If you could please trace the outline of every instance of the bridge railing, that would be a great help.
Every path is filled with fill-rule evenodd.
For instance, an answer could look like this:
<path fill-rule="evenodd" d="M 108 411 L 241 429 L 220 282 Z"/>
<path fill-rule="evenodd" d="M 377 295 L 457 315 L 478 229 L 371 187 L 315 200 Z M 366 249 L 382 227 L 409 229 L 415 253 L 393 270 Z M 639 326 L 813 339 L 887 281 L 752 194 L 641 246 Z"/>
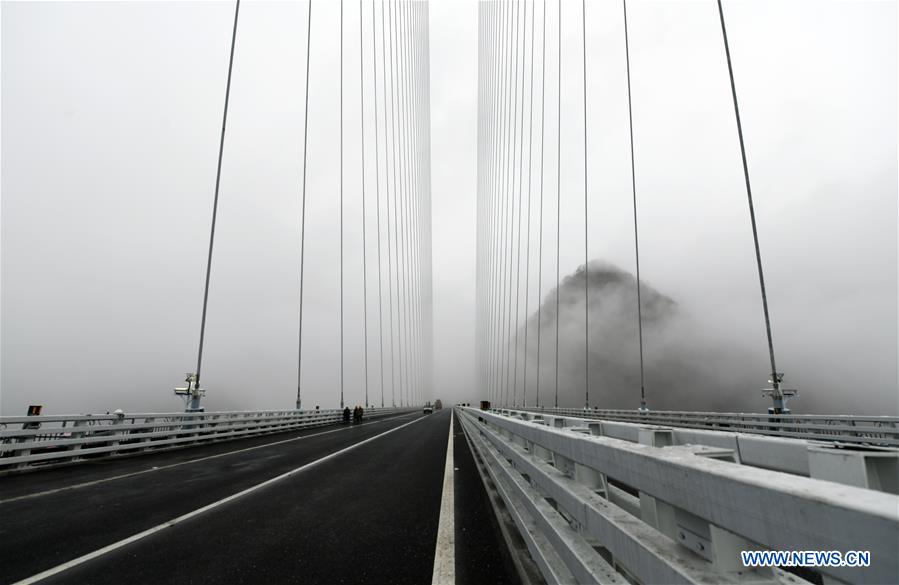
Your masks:
<path fill-rule="evenodd" d="M 540 407 L 514 407 L 517 409 L 556 415 L 674 426 L 688 428 L 734 431 L 774 436 L 891 446 L 899 447 L 899 416 L 811 415 L 775 415 L 763 413 L 727 413 L 676 411 L 651 411 Z"/>
<path fill-rule="evenodd" d="M 306 411 L 289 410 L 209 412 L 195 413 L 137 413 L 0 417 L 0 472 L 44 465 L 74 462 L 108 456 L 128 454 L 307 428 L 333 424 L 342 420 L 342 410 L 330 409 Z M 369 408 L 364 411 L 367 417 L 395 412 L 401 409 L 389 408 Z"/>
<path fill-rule="evenodd" d="M 894 583 L 899 573 L 896 548 L 899 537 L 899 500 L 895 479 L 898 450 L 879 449 L 867 468 L 855 469 L 850 455 L 869 452 L 851 447 L 843 453 L 832 445 L 802 444 L 814 461 L 812 472 L 833 480 L 804 477 L 739 463 L 736 451 L 704 445 L 674 445 L 670 429 L 642 428 L 637 443 L 603 435 L 603 423 L 584 420 L 583 426 L 556 426 L 554 419 L 463 409 L 460 418 L 483 472 L 500 496 L 547 582 L 740 583 L 804 583 L 803 579 L 778 568 L 752 569 L 743 566 L 739 552 L 756 550 L 870 552 L 870 568 L 818 567 L 820 574 L 850 583 Z M 847 484 L 873 474 L 880 473 L 885 492 Z"/>

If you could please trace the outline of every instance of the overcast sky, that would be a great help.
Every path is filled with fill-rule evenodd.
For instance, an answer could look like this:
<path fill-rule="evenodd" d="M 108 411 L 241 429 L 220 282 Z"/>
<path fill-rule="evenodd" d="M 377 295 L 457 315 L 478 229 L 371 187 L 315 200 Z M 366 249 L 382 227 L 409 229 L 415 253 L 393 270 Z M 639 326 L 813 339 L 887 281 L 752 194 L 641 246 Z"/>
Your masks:
<path fill-rule="evenodd" d="M 170 392 L 194 366 L 233 4 L 213 2 L 2 2 L 2 365 L 0 413 L 21 414 L 29 403 L 45 404 L 46 412 L 171 411 L 182 405 Z M 730 1 L 725 4 L 755 197 L 779 366 L 804 395 L 828 396 L 828 410 L 897 414 L 897 229 L 896 2 Z M 633 1 L 628 3 L 634 100 L 634 123 L 643 277 L 675 301 L 710 335 L 746 348 L 746 361 L 759 363 L 759 389 L 767 375 L 763 327 L 732 107 L 715 2 Z M 292 408 L 296 389 L 297 310 L 306 3 L 246 1 L 241 8 L 222 181 L 203 376 L 208 410 Z M 435 397 L 477 400 L 474 349 L 478 8 L 475 2 L 447 0 L 430 4 Z M 338 396 L 338 243 L 339 3 L 316 1 L 313 8 L 304 348 L 304 406 L 336 407 Z M 620 2 L 586 2 L 590 256 L 633 270 L 624 49 Z M 363 402 L 362 275 L 358 2 L 345 2 L 346 402 Z M 563 3 L 561 273 L 569 274 L 583 263 L 583 111 L 580 2 Z M 546 154 L 556 150 L 557 7 L 547 3 Z M 369 393 L 380 399 L 377 326 L 369 320 Z M 554 201 L 556 169 L 553 156 L 546 156 L 546 201 Z M 545 264 L 543 283 L 532 282 L 543 297 L 554 283 L 554 264 Z M 363 5 L 363 43 L 371 45 L 371 4 Z M 365 178 L 370 193 L 375 181 L 369 147 Z M 365 53 L 364 83 L 371 84 L 370 52 Z M 372 115 L 367 116 L 365 141 L 373 143 Z M 369 318 L 377 309 L 370 281 Z M 369 207 L 367 228 L 374 229 L 374 209 Z"/>

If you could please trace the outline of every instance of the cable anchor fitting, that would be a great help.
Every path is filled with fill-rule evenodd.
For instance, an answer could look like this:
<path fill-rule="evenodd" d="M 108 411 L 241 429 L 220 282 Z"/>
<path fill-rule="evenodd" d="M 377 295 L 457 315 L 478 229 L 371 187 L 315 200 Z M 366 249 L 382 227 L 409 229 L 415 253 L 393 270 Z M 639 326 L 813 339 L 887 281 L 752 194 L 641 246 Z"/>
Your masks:
<path fill-rule="evenodd" d="M 193 373 L 187 373 L 185 379 L 187 383 L 187 387 L 175 387 L 174 394 L 183 397 L 185 401 L 185 412 L 204 412 L 205 409 L 200 405 L 201 398 L 205 395 L 205 390 L 199 386 L 198 374 Z"/>
<path fill-rule="evenodd" d="M 780 387 L 784 377 L 784 373 L 779 373 L 775 372 L 769 376 L 768 382 L 773 387 L 762 389 L 762 397 L 770 397 L 773 402 L 773 406 L 768 408 L 769 414 L 789 414 L 790 410 L 787 405 L 788 399 L 799 395 L 798 389 L 784 389 Z"/>

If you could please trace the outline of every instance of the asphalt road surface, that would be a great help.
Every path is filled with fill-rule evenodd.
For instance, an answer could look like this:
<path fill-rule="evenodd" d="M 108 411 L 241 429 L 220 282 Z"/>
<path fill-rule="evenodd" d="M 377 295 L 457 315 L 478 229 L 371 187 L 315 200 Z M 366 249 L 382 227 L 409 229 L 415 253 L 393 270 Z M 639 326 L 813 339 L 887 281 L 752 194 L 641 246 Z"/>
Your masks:
<path fill-rule="evenodd" d="M 431 583 L 449 434 L 450 409 L 429 416 L 417 412 L 371 420 L 362 425 L 325 427 L 125 459 L 100 462 L 0 478 L 0 583 L 11 583 L 57 570 L 40 581 L 44 583 Z M 460 426 L 454 426 L 453 467 L 456 583 L 516 582 Z"/>

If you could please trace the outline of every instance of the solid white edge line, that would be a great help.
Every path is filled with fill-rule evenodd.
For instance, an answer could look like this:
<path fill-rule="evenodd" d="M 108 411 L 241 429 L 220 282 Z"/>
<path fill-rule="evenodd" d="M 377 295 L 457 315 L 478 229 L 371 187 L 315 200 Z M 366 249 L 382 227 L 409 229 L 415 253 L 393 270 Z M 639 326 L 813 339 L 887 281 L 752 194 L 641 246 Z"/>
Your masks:
<path fill-rule="evenodd" d="M 453 443 L 453 429 L 454 413 L 451 409 L 451 415 L 445 465 L 442 497 L 441 502 L 436 544 L 434 566 L 432 577 L 432 585 L 455 585 L 455 534 L 454 511 L 454 466 Z"/>
<path fill-rule="evenodd" d="M 290 438 L 254 446 L 184 461 L 176 463 L 133 472 L 96 480 L 10 498 L 4 500 L 0 500 L 0 504 L 4 504 L 43 496 L 66 491 L 80 489 L 103 483 L 136 476 L 148 473 L 167 470 L 177 467 L 263 448 L 324 435 L 332 433 L 384 422 L 407 416 L 414 413 L 405 413 L 400 415 L 372 420 L 369 422 Z M 296 429 L 301 432 L 304 429 Z"/>
<path fill-rule="evenodd" d="M 170 527 L 247 495 L 269 485 L 287 478 L 379 438 L 427 418 L 420 417 L 416 419 L 349 446 L 280 475 L 253 486 L 146 530 L 59 565 L 17 582 L 13 585 L 26 585 L 35 583 L 96 558 Z"/>

